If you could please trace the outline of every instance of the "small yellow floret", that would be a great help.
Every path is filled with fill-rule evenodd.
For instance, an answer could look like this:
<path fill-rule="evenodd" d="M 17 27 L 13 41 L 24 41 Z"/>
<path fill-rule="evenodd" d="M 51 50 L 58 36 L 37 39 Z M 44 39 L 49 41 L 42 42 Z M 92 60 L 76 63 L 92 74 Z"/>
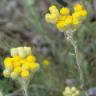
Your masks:
<path fill-rule="evenodd" d="M 12 63 L 12 58 L 8 57 L 6 57 L 4 61 L 4 64 L 9 63 L 13 64 Z"/>
<path fill-rule="evenodd" d="M 19 67 L 20 67 L 21 63 L 18 61 L 17 61 L 13 63 L 14 68 Z"/>
<path fill-rule="evenodd" d="M 58 19 L 58 15 L 56 14 L 47 14 L 45 15 L 45 19 L 48 23 L 49 22 L 53 24 L 55 24 Z"/>
<path fill-rule="evenodd" d="M 65 21 L 64 25 L 67 26 L 71 25 L 73 22 L 73 17 L 72 16 L 68 16 Z"/>
<path fill-rule="evenodd" d="M 51 14 L 50 19 L 51 23 L 54 24 L 57 22 L 58 18 L 59 17 L 55 14 Z"/>
<path fill-rule="evenodd" d="M 50 16 L 51 16 L 48 12 L 45 16 L 45 20 L 48 22 L 52 22 L 50 20 Z"/>
<path fill-rule="evenodd" d="M 58 21 L 56 25 L 56 27 L 59 29 L 57 30 L 64 31 L 64 26 L 65 28 L 64 23 L 64 21 Z"/>
<path fill-rule="evenodd" d="M 20 61 L 21 59 L 21 57 L 16 55 L 17 56 L 13 56 L 12 60 L 13 58 L 13 62 Z"/>
<path fill-rule="evenodd" d="M 27 79 L 29 76 L 30 75 L 28 70 L 23 70 L 21 73 L 21 77 L 25 79 Z"/>
<path fill-rule="evenodd" d="M 25 59 L 29 62 L 36 62 L 36 57 L 32 55 L 29 56 Z"/>
<path fill-rule="evenodd" d="M 59 21 L 65 21 L 65 20 L 67 16 L 60 16 L 58 20 Z"/>
<path fill-rule="evenodd" d="M 84 7 L 80 4 L 75 4 L 74 7 L 74 11 L 81 11 L 83 8 Z"/>
<path fill-rule="evenodd" d="M 49 62 L 46 58 L 43 62 L 44 65 L 49 65 Z"/>
<path fill-rule="evenodd" d="M 73 18 L 73 25 L 79 25 L 80 24 L 80 20 L 79 20 L 75 18 Z"/>
<path fill-rule="evenodd" d="M 22 70 L 26 70 L 24 69 L 28 70 L 30 67 L 29 68 L 29 63 L 24 63 L 22 66 Z"/>
<path fill-rule="evenodd" d="M 22 71 L 21 67 L 16 67 L 14 70 L 14 72 L 18 74 Z"/>
<path fill-rule="evenodd" d="M 5 58 L 4 62 L 5 68 L 12 68 L 13 67 L 12 64 L 13 61 L 12 58 L 6 57 L 8 58 Z"/>
<path fill-rule="evenodd" d="M 80 19 L 81 18 L 80 14 L 82 13 L 79 12 L 74 12 L 72 15 L 73 18 L 77 18 Z"/>
<path fill-rule="evenodd" d="M 61 7 L 60 14 L 63 15 L 67 15 L 71 12 L 70 11 L 67 7 L 63 7 L 62 9 Z"/>
<path fill-rule="evenodd" d="M 81 12 L 80 10 L 80 14 L 82 17 L 86 17 L 87 15 L 87 11 L 86 10 L 82 10 Z"/>
<path fill-rule="evenodd" d="M 59 12 L 56 6 L 54 5 L 53 5 L 49 7 L 49 10 L 51 14 L 59 14 Z"/>

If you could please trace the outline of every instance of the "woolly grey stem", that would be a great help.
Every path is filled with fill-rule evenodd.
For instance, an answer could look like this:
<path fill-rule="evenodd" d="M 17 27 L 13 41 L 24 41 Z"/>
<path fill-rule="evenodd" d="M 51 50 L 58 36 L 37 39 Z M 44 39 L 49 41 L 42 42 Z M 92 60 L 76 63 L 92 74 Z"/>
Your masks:
<path fill-rule="evenodd" d="M 28 89 L 27 91 L 29 82 L 24 79 L 20 79 L 19 81 L 22 87 L 24 96 L 28 96 Z"/>
<path fill-rule="evenodd" d="M 83 72 L 80 66 L 80 59 L 79 54 L 78 47 L 76 43 L 76 41 L 72 40 L 71 41 L 72 46 L 73 45 L 75 53 L 76 59 L 76 63 L 78 67 L 80 75 L 81 86 L 81 88 L 84 83 L 83 74 Z"/>
<path fill-rule="evenodd" d="M 67 31 L 66 34 L 67 40 L 71 43 L 74 48 L 76 59 L 76 63 L 78 67 L 80 75 L 81 88 L 82 86 L 83 88 L 84 83 L 83 72 L 80 66 L 80 59 L 79 54 L 78 47 L 76 42 L 73 38 L 74 31 L 70 32 L 72 31 Z"/>
<path fill-rule="evenodd" d="M 27 86 L 25 84 L 23 87 L 24 92 L 24 96 L 28 96 L 27 90 Z"/>

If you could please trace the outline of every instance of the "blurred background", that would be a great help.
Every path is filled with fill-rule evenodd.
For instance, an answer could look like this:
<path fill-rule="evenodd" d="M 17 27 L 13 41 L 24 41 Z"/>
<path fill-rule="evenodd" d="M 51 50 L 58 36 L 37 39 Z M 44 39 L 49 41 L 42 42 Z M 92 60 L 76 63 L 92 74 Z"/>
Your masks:
<path fill-rule="evenodd" d="M 74 50 L 73 48 L 66 40 L 63 33 L 59 32 L 53 25 L 46 23 L 44 15 L 48 12 L 48 7 L 53 4 L 57 5 L 59 9 L 63 6 L 72 7 L 72 4 L 78 3 L 79 2 L 84 5 L 88 12 L 88 17 L 82 25 L 77 31 L 75 35 L 76 39 L 78 40 L 78 44 L 80 53 L 81 65 L 83 71 L 85 84 L 84 87 L 84 92 L 86 92 L 90 95 L 87 96 L 96 96 L 96 92 L 95 88 L 96 84 L 96 35 L 96 0 L 0 0 L 0 90 L 7 96 L 23 96 L 21 89 L 20 91 L 20 86 L 17 82 L 10 79 L 8 79 L 4 78 L 2 74 L 4 57 L 9 56 L 10 56 L 10 48 L 20 46 L 31 46 L 32 48 L 33 54 L 38 58 L 38 62 L 42 65 L 40 71 L 35 74 L 30 83 L 29 89 L 28 90 L 29 96 L 62 96 L 62 92 L 67 85 L 72 86 L 77 86 L 79 89 L 79 75 L 78 68 L 77 68 L 74 54 Z M 45 62 L 43 61 L 47 61 L 47 63 Z"/>

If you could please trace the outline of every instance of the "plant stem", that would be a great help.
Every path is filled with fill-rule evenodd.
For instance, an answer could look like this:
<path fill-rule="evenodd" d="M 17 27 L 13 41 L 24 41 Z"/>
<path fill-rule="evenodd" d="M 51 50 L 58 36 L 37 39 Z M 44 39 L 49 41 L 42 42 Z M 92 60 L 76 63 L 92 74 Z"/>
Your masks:
<path fill-rule="evenodd" d="M 24 96 L 28 96 L 27 90 L 27 86 L 25 84 L 23 87 L 24 92 Z"/>
<path fill-rule="evenodd" d="M 84 83 L 83 72 L 80 65 L 80 58 L 78 48 L 76 41 L 73 39 L 73 37 L 69 38 L 68 37 L 68 42 L 69 40 L 72 45 L 73 45 L 75 53 L 76 59 L 76 64 L 77 64 L 80 75 L 80 79 L 81 87 L 83 87 Z"/>
<path fill-rule="evenodd" d="M 28 89 L 27 91 L 28 87 L 28 83 L 30 82 L 28 82 L 24 79 L 22 79 L 20 80 L 21 84 L 23 90 L 24 96 L 28 96 Z"/>

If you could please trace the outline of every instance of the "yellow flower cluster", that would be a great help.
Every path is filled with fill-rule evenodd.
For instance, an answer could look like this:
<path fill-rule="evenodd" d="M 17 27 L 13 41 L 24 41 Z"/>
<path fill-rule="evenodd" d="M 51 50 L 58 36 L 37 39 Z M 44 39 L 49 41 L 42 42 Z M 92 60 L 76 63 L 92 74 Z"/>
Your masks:
<path fill-rule="evenodd" d="M 19 77 L 22 78 L 26 79 L 30 76 L 31 72 L 36 72 L 39 68 L 40 67 L 38 63 L 36 61 L 36 57 L 32 55 L 31 50 L 31 48 L 29 47 L 20 47 L 16 48 L 12 48 L 11 51 L 11 56 L 13 57 L 6 57 L 4 61 L 4 64 L 5 68 L 3 72 L 3 75 L 8 78 L 11 77 L 9 78 L 15 79 Z"/>
<path fill-rule="evenodd" d="M 70 9 L 66 7 L 64 7 L 59 10 L 57 9 L 55 5 L 53 5 L 50 7 L 49 8 L 49 12 L 51 13 L 47 13 L 45 16 L 45 20 L 50 23 L 55 24 L 57 28 L 61 31 L 63 31 L 69 28 L 76 28 L 77 25 L 81 24 L 81 23 L 86 16 L 87 16 L 87 12 L 83 7 L 83 6 L 79 4 L 75 4 L 73 7 L 74 11 L 71 15 L 70 13 Z"/>
<path fill-rule="evenodd" d="M 80 96 L 80 94 L 79 90 L 76 89 L 76 87 L 66 87 L 63 93 L 63 96 Z"/>

